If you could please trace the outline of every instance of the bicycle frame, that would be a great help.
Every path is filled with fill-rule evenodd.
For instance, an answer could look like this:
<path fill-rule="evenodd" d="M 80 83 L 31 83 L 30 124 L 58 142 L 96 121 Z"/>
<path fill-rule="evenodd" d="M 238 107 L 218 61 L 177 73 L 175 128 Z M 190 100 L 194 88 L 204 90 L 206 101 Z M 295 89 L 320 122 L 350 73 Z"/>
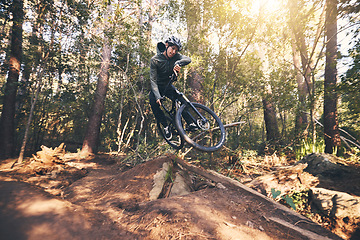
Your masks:
<path fill-rule="evenodd" d="M 185 104 L 193 109 L 196 114 L 200 117 L 203 122 L 203 123 L 207 123 L 208 121 L 193 105 L 190 101 L 183 93 L 179 91 L 175 88 L 175 89 L 177 96 L 175 100 L 173 101 L 171 110 L 169 110 L 162 104 L 163 107 L 166 112 L 173 118 L 176 112 L 177 108 L 178 107 L 179 107 L 183 104 Z M 174 73 L 171 77 L 169 82 L 166 88 L 175 81 L 177 80 L 177 77 Z M 197 126 L 198 124 L 193 117 L 193 116 L 190 115 L 193 121 Z M 177 101 L 181 103 L 177 106 L 176 107 Z"/>
<path fill-rule="evenodd" d="M 164 97 L 161 101 L 162 103 L 161 105 L 167 114 L 168 113 L 173 119 L 173 115 L 174 116 L 177 109 L 176 105 L 176 101 L 172 101 L 172 106 L 170 110 L 163 104 L 163 102 L 165 99 Z"/>
<path fill-rule="evenodd" d="M 226 131 L 219 117 L 209 108 L 199 103 L 192 103 L 185 95 L 170 84 L 174 81 L 176 81 L 176 76 L 173 75 L 165 89 L 165 93 L 170 85 L 172 91 L 160 98 L 162 108 L 166 116 L 166 121 L 172 132 L 172 137 L 166 138 L 163 129 L 158 122 L 158 127 L 162 135 L 170 146 L 178 150 L 182 148 L 185 142 L 186 142 L 196 149 L 207 152 L 211 152 L 219 150 L 225 142 L 226 138 Z M 166 98 L 170 98 L 172 105 L 165 104 L 164 101 Z M 213 130 L 219 129 L 218 133 L 213 134 Z"/>
<path fill-rule="evenodd" d="M 196 109 L 190 101 L 183 93 L 178 91 L 177 89 L 176 91 L 181 98 L 185 100 L 186 104 L 192 108 L 196 114 L 200 117 L 202 121 L 206 123 L 207 122 L 209 121 Z"/>

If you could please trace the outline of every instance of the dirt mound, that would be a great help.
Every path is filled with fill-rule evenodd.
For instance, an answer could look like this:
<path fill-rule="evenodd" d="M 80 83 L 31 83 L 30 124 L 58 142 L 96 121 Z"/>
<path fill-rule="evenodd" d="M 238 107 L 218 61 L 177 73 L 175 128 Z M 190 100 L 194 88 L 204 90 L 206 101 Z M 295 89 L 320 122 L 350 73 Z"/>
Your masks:
<path fill-rule="evenodd" d="M 284 206 L 266 198 L 259 193 L 235 181 L 218 174 L 195 167 L 172 155 L 154 159 L 131 168 L 126 168 L 122 161 L 106 156 L 99 156 L 89 159 L 83 159 L 74 157 L 64 160 L 62 170 L 57 169 L 41 174 L 34 172 L 23 175 L 19 174 L 20 169 L 11 169 L 4 167 L 0 175 L 0 179 L 8 181 L 15 178 L 20 181 L 27 181 L 27 176 L 31 176 L 31 183 L 40 186 L 44 186 L 44 178 L 54 181 L 59 177 L 64 176 L 63 171 L 75 171 L 87 172 L 81 179 L 66 183 L 64 178 L 56 185 L 47 185 L 46 191 L 59 196 L 52 196 L 41 189 L 17 184 L 25 183 L 4 183 L 3 188 L 11 189 L 7 184 L 11 184 L 12 194 L 7 190 L 1 196 L 0 203 L 0 210 L 5 220 L 15 213 L 17 217 L 16 224 L 21 226 L 23 221 L 27 221 L 28 229 L 37 229 L 56 233 L 58 229 L 66 229 L 80 239 L 266 239 L 339 239 L 337 236 Z M 53 199 L 56 211 L 46 216 L 46 224 L 41 221 L 28 221 L 36 216 L 27 216 L 28 209 L 41 209 L 42 205 L 32 205 L 39 201 L 34 198 Z M 189 194 L 174 190 L 181 172 L 187 172 Z M 150 194 L 154 189 L 157 176 L 163 176 L 162 186 L 155 198 Z M 30 204 L 20 211 L 24 201 L 29 193 Z M 0 224 L 12 231 L 16 231 L 10 225 Z M 69 239 L 65 232 L 63 236 L 55 239 Z M 25 236 L 29 236 L 29 231 L 21 232 Z M 16 196 L 17 190 L 23 195 Z M 51 190 L 62 190 L 60 193 Z M 13 205 L 7 204 L 14 201 Z M 52 171 L 58 172 L 53 175 Z"/>
<path fill-rule="evenodd" d="M 116 171 L 114 167 L 107 170 L 93 171 L 87 176 L 76 182 L 66 189 L 64 196 L 68 201 L 78 204 L 86 205 L 88 209 L 98 210 L 106 215 L 120 226 L 132 233 L 147 239 L 255 239 L 327 239 L 323 236 L 336 237 L 324 229 L 283 206 L 265 198 L 261 195 L 245 187 L 241 189 L 239 183 L 226 178 L 222 179 L 219 175 L 190 166 L 173 156 L 165 156 L 144 163 L 124 172 Z M 195 189 L 201 179 L 212 180 L 213 184 L 206 184 L 206 188 L 189 194 L 167 198 L 158 199 L 151 201 L 149 195 L 153 188 L 154 178 L 167 162 L 174 163 L 174 168 L 170 171 L 187 170 L 192 180 L 190 189 Z M 196 172 L 190 172 L 192 167 Z"/>

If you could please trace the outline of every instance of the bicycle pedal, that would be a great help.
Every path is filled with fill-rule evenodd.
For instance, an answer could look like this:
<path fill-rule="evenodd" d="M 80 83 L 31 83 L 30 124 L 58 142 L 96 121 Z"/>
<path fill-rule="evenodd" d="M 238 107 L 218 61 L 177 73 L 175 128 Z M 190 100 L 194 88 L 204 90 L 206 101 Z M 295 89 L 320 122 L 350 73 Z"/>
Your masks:
<path fill-rule="evenodd" d="M 170 140 L 172 137 L 172 132 L 169 128 L 169 126 L 165 127 L 164 128 L 164 135 L 166 139 L 166 140 Z"/>

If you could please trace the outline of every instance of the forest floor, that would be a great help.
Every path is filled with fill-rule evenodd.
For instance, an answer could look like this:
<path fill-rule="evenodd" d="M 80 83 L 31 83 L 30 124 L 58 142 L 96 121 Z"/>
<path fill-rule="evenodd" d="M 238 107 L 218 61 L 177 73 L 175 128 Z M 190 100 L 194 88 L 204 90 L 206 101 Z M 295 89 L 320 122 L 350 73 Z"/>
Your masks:
<path fill-rule="evenodd" d="M 247 187 L 239 182 L 214 172 L 190 164 L 171 154 L 154 158 L 136 165 L 129 164 L 124 156 L 117 156 L 106 154 L 83 158 L 76 154 L 66 154 L 60 158 L 46 162 L 29 157 L 24 163 L 12 166 L 15 159 L 8 159 L 0 163 L 0 239 L 160 239 L 341 239 L 340 237 L 311 220 Z M 180 186 L 177 194 L 170 192 L 171 187 L 177 185 L 175 176 L 177 172 L 181 174 L 190 187 Z M 156 190 L 156 179 L 169 163 L 172 167 L 165 171 L 167 178 L 175 181 L 166 181 Z M 249 176 L 237 176 L 244 179 L 248 178 Z"/>

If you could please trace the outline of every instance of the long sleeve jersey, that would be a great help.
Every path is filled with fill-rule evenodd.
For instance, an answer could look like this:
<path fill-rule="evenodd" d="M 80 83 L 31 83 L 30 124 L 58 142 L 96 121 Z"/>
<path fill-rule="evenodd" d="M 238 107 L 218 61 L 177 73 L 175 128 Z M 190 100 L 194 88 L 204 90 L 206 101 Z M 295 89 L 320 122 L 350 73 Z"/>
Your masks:
<path fill-rule="evenodd" d="M 150 75 L 151 89 L 154 94 L 156 99 L 162 98 L 159 91 L 159 87 L 165 87 L 169 82 L 175 65 L 184 66 L 190 63 L 191 59 L 188 57 L 177 53 L 170 59 L 166 58 L 163 53 L 166 49 L 165 44 L 161 42 L 157 44 L 157 54 L 151 58 L 150 63 Z"/>

